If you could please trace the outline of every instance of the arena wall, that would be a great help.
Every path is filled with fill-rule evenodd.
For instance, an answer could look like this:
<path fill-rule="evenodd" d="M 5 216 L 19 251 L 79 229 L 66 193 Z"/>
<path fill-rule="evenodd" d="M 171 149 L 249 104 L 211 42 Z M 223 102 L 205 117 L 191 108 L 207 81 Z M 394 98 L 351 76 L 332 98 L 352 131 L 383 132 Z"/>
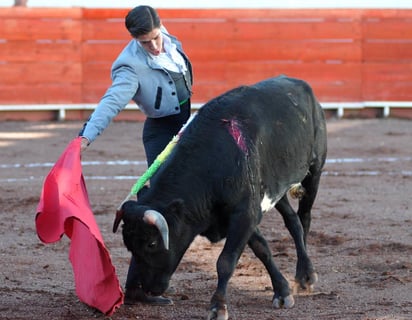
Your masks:
<path fill-rule="evenodd" d="M 162 20 L 167 29 L 181 40 L 194 65 L 195 79 L 193 102 L 199 105 L 227 90 L 242 84 L 250 84 L 265 78 L 283 74 L 303 79 L 310 83 L 321 103 L 337 112 L 343 108 L 347 116 L 374 116 L 389 115 L 395 116 L 408 117 L 412 99 L 412 10 L 406 9 L 159 9 Z M 110 66 L 130 38 L 124 26 L 124 17 L 129 9 L 57 8 L 11 8 L 0 8 L 0 120 L 28 118 L 37 119 L 62 117 L 62 112 L 53 106 L 63 107 L 65 119 L 85 119 L 110 84 Z M 127 119 L 131 116 L 126 112 L 120 119 Z"/>

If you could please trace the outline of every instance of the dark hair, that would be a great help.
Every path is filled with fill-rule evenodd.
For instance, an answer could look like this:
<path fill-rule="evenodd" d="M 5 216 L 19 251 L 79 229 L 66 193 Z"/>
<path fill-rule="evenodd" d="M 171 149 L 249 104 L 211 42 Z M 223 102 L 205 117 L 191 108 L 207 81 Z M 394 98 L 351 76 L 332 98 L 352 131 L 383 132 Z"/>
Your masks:
<path fill-rule="evenodd" d="M 143 5 L 136 7 L 130 11 L 127 15 L 125 19 L 125 25 L 132 37 L 136 38 L 142 35 L 144 35 L 150 32 L 156 28 L 160 28 L 161 24 L 160 19 L 156 10 L 149 6 Z"/>

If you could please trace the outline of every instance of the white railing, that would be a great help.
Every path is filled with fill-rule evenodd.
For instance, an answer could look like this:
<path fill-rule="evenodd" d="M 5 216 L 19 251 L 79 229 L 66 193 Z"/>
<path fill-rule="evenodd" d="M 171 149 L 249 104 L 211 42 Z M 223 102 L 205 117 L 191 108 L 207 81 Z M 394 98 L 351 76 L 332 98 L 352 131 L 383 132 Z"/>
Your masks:
<path fill-rule="evenodd" d="M 382 117 L 390 117 L 390 108 L 412 108 L 412 101 L 366 101 L 364 102 L 335 102 L 321 103 L 323 109 L 332 110 L 336 110 L 336 114 L 338 118 L 342 118 L 344 115 L 345 109 L 352 109 L 375 108 L 382 108 Z"/>
<path fill-rule="evenodd" d="M 343 118 L 346 109 L 380 108 L 382 109 L 382 117 L 390 117 L 390 108 L 412 108 L 412 101 L 366 101 L 364 102 L 331 102 L 321 103 L 323 109 L 328 110 L 335 110 L 337 118 Z M 29 104 L 25 105 L 0 105 L 0 112 L 5 111 L 58 111 L 58 120 L 65 120 L 66 116 L 66 111 L 73 110 L 94 110 L 97 104 Z M 125 109 L 128 110 L 135 110 L 138 108 L 133 104 L 128 104 Z M 201 103 L 192 103 L 192 109 L 199 109 L 203 104 Z"/>

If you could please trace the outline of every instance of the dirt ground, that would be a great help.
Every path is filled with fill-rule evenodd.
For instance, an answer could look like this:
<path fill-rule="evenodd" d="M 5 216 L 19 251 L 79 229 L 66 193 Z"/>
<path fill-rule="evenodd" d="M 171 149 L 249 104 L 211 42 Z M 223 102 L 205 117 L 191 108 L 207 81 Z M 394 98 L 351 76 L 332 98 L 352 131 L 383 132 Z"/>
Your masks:
<path fill-rule="evenodd" d="M 272 292 L 269 279 L 263 267 L 249 249 L 244 252 L 229 287 L 229 312 L 231 320 L 258 319 L 412 319 L 412 122 L 398 119 L 332 120 L 328 121 L 329 154 L 314 211 L 309 242 L 309 253 L 320 278 L 312 293 L 300 292 L 295 295 L 295 308 L 287 310 L 276 310 L 271 307 Z M 1 122 L 0 127 L 0 265 L 0 319 L 109 319 L 104 315 L 80 302 L 75 294 L 73 274 L 68 258 L 68 237 L 54 244 L 44 244 L 37 238 L 34 219 L 44 178 L 67 145 L 76 135 L 82 124 L 78 122 Z M 139 175 L 146 169 L 140 138 L 142 123 L 114 122 L 84 155 L 83 169 L 93 211 L 123 286 L 125 279 L 130 255 L 123 246 L 120 232 L 114 235 L 111 231 L 115 210 L 127 194 Z M 121 306 L 110 319 L 205 319 L 209 301 L 216 285 L 215 261 L 222 247 L 221 243 L 212 245 L 198 237 L 190 248 L 172 279 L 174 305 L 166 307 L 138 306 Z M 296 261 L 294 245 L 277 212 L 272 210 L 265 216 L 261 229 L 268 239 L 278 266 L 288 279 L 293 279 Z"/>

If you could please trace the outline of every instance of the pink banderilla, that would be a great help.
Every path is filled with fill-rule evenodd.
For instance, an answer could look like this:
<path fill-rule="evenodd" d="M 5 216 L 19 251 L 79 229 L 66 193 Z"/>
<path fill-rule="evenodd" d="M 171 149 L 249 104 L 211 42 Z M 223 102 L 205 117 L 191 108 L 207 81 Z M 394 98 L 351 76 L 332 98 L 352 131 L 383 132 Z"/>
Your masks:
<path fill-rule="evenodd" d="M 245 153 L 247 154 L 248 150 L 247 149 L 245 140 L 239 125 L 238 121 L 234 119 L 229 120 L 225 119 L 221 120 L 225 123 L 229 124 L 229 132 L 234 139 L 239 148 Z"/>

